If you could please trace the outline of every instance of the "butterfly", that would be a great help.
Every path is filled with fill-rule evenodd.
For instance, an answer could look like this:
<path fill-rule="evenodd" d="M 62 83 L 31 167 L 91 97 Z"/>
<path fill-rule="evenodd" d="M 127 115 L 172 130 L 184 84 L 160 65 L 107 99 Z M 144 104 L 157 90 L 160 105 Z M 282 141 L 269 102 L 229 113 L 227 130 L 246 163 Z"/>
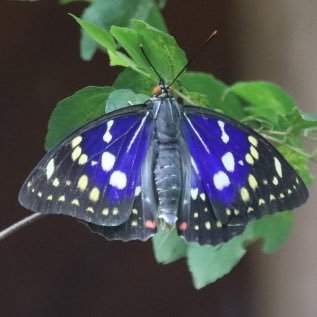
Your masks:
<path fill-rule="evenodd" d="M 109 239 L 130 240 L 135 239 L 146 240 L 161 230 L 175 230 L 188 242 L 216 245 L 225 242 L 242 233 L 249 222 L 275 212 L 292 209 L 303 204 L 308 199 L 308 190 L 300 177 L 280 153 L 260 135 L 243 124 L 217 112 L 196 106 L 182 106 L 172 95 L 170 86 L 161 81 L 152 98 L 143 104 L 126 107 L 109 113 L 77 130 L 48 152 L 27 178 L 19 193 L 19 202 L 25 207 L 35 212 L 66 215 L 74 217 L 88 225 L 92 231 L 100 234 Z"/>

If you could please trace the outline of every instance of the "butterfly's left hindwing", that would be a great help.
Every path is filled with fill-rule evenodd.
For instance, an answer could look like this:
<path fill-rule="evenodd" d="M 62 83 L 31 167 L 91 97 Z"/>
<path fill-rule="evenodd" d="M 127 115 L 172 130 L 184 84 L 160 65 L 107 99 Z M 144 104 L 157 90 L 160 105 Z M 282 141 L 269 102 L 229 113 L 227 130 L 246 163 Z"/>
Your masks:
<path fill-rule="evenodd" d="M 215 112 L 192 106 L 185 106 L 183 114 L 182 133 L 190 153 L 192 166 L 191 173 L 192 177 L 190 207 L 180 214 L 178 228 L 180 233 L 189 241 L 196 241 L 202 244 L 208 243 L 217 244 L 225 241 L 242 232 L 248 222 L 274 212 L 292 209 L 302 204 L 307 200 L 308 194 L 307 188 L 295 171 L 276 149 L 257 133 L 238 122 Z"/>
<path fill-rule="evenodd" d="M 35 168 L 25 182 L 19 194 L 19 202 L 27 208 L 37 212 L 46 213 L 59 213 L 72 216 L 90 223 L 103 226 L 117 226 L 128 220 L 135 204 L 136 194 L 140 192 L 141 165 L 146 154 L 153 128 L 149 113 L 144 106 L 135 106 L 118 111 L 100 118 L 77 131 L 49 152 Z"/>

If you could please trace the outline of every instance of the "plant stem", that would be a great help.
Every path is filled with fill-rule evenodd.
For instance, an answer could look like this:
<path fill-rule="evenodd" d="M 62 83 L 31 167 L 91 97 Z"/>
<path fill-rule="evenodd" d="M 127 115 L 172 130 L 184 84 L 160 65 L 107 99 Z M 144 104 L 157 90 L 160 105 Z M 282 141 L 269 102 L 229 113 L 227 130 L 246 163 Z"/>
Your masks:
<path fill-rule="evenodd" d="M 19 221 L 5 229 L 0 232 L 0 241 L 3 240 L 19 230 L 32 223 L 44 216 L 46 215 L 44 214 L 39 213 L 35 213 Z"/>
<path fill-rule="evenodd" d="M 262 132 L 262 136 L 263 136 L 267 139 L 277 143 L 281 145 L 283 145 L 287 147 L 295 152 L 296 152 L 309 159 L 313 158 L 311 157 L 313 156 L 301 150 L 300 149 L 283 142 L 280 140 L 271 136 L 267 135 L 263 133 Z"/>

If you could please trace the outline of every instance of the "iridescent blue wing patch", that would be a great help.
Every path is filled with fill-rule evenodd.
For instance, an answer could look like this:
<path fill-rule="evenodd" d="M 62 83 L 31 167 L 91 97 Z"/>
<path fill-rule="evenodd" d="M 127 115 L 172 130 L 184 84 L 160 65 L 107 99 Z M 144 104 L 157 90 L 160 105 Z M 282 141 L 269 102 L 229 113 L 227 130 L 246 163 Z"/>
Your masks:
<path fill-rule="evenodd" d="M 308 197 L 308 191 L 302 180 L 295 171 L 276 149 L 261 136 L 244 125 L 219 113 L 192 106 L 185 106 L 183 115 L 182 132 L 191 156 L 192 174 L 190 207 L 179 215 L 179 232 L 189 241 L 196 241 L 203 244 L 207 243 L 216 244 L 225 241 L 242 232 L 248 222 L 274 212 L 292 209 L 304 203 Z"/>
<path fill-rule="evenodd" d="M 25 182 L 19 194 L 19 200 L 22 205 L 31 210 L 43 213 L 52 213 L 69 215 L 90 223 L 102 226 L 117 226 L 125 222 L 135 213 L 134 208 L 136 198 L 140 191 L 141 164 L 144 160 L 152 133 L 153 123 L 145 106 L 134 106 L 117 111 L 98 119 L 78 130 L 49 152 L 35 168 Z"/>

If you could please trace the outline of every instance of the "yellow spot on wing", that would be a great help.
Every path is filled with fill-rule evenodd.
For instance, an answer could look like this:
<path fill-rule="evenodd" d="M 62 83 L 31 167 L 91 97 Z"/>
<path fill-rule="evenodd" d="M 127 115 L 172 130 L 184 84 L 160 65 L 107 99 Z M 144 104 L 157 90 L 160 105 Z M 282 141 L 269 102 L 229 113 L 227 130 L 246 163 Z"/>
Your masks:
<path fill-rule="evenodd" d="M 119 213 L 119 209 L 118 208 L 114 208 L 112 212 L 114 214 L 112 215 L 117 215 Z"/>
<path fill-rule="evenodd" d="M 255 210 L 251 207 L 250 206 L 247 210 L 248 213 L 250 213 L 254 211 Z"/>
<path fill-rule="evenodd" d="M 38 191 L 40 192 L 37 193 L 38 197 L 42 197 L 42 192 Z"/>
<path fill-rule="evenodd" d="M 226 213 L 229 217 L 231 214 L 231 210 L 228 208 L 226 208 Z"/>
<path fill-rule="evenodd" d="M 75 161 L 80 157 L 82 151 L 81 147 L 77 146 L 73 151 L 71 155 L 72 160 Z"/>
<path fill-rule="evenodd" d="M 240 194 L 243 201 L 246 202 L 250 200 L 250 196 L 248 190 L 244 187 L 242 187 L 240 191 Z"/>
<path fill-rule="evenodd" d="M 195 225 L 194 228 L 197 232 L 199 230 L 199 226 L 197 225 Z"/>
<path fill-rule="evenodd" d="M 94 213 L 94 209 L 92 207 L 88 207 L 85 209 L 89 212 Z"/>
<path fill-rule="evenodd" d="M 265 203 L 265 200 L 261 198 L 260 198 L 258 202 L 259 206 L 262 205 L 266 204 Z"/>
<path fill-rule="evenodd" d="M 133 227 L 137 226 L 137 221 L 133 220 L 131 223 L 131 226 L 135 226 Z"/>
<path fill-rule="evenodd" d="M 258 144 L 258 140 L 254 137 L 250 135 L 249 137 L 248 135 L 248 139 L 251 144 L 256 147 Z"/>
<path fill-rule="evenodd" d="M 280 162 L 275 156 L 274 158 L 274 162 L 276 171 L 278 175 L 282 178 L 282 167 Z"/>
<path fill-rule="evenodd" d="M 253 146 L 250 147 L 250 152 L 253 157 L 257 160 L 259 159 L 259 154 L 255 147 Z"/>
<path fill-rule="evenodd" d="M 209 230 L 211 229 L 211 225 L 209 221 L 208 220 L 205 224 L 206 229 Z"/>
<path fill-rule="evenodd" d="M 196 212 L 193 214 L 194 218 L 198 218 L 198 212 Z"/>
<path fill-rule="evenodd" d="M 71 181 L 69 180 L 67 180 L 66 183 L 67 186 L 70 186 L 71 185 Z"/>
<path fill-rule="evenodd" d="M 83 165 L 87 163 L 88 159 L 88 156 L 86 154 L 82 154 L 79 158 L 78 163 L 79 165 Z"/>
<path fill-rule="evenodd" d="M 258 186 L 258 184 L 256 179 L 251 173 L 248 178 L 248 181 L 250 186 L 254 191 Z"/>
<path fill-rule="evenodd" d="M 50 194 L 47 198 L 47 200 L 50 200 L 50 202 L 53 198 L 52 194 L 51 196 Z"/>
<path fill-rule="evenodd" d="M 60 183 L 58 178 L 55 178 L 52 184 L 54 187 L 58 187 Z"/>
<path fill-rule="evenodd" d="M 102 214 L 105 216 L 108 216 L 109 214 L 109 210 L 110 209 L 106 208 L 102 210 Z"/>
<path fill-rule="evenodd" d="M 289 188 L 287 192 L 289 193 L 287 194 L 289 194 L 293 193 L 292 192 L 291 188 L 290 190 Z"/>
<path fill-rule="evenodd" d="M 240 212 L 238 211 L 240 210 L 234 209 L 234 213 L 236 216 L 239 215 Z"/>
<path fill-rule="evenodd" d="M 65 201 L 65 195 L 63 195 L 59 197 L 58 200 L 58 201 L 63 202 Z"/>
<path fill-rule="evenodd" d="M 88 184 L 88 176 L 84 174 L 84 175 L 81 176 L 78 181 L 77 186 L 81 191 L 84 191 L 86 188 Z"/>
<path fill-rule="evenodd" d="M 276 199 L 274 195 L 270 194 L 270 201 L 272 201 Z"/>
<path fill-rule="evenodd" d="M 92 202 L 97 202 L 99 198 L 100 194 L 100 190 L 96 187 L 95 187 L 90 191 L 89 198 Z"/>
<path fill-rule="evenodd" d="M 206 196 L 203 192 L 201 195 L 200 193 L 200 197 L 204 202 L 206 198 Z"/>
<path fill-rule="evenodd" d="M 245 159 L 248 164 L 253 165 L 254 164 L 254 160 L 252 156 L 248 153 L 247 155 L 246 153 Z"/>
<path fill-rule="evenodd" d="M 80 136 L 78 136 L 74 138 L 71 143 L 72 148 L 74 148 L 78 146 L 82 141 L 82 137 Z"/>
<path fill-rule="evenodd" d="M 219 220 L 216 222 L 216 226 L 219 228 L 223 227 L 222 226 L 222 224 Z"/>
<path fill-rule="evenodd" d="M 277 177 L 274 176 L 273 179 L 273 181 L 272 181 L 274 185 L 278 185 L 279 181 L 278 181 Z"/>
<path fill-rule="evenodd" d="M 78 199 L 75 199 L 71 201 L 71 204 L 74 205 L 80 206 Z"/>
<path fill-rule="evenodd" d="M 133 208 L 132 211 L 133 214 L 137 215 L 138 211 L 137 209 Z"/>

